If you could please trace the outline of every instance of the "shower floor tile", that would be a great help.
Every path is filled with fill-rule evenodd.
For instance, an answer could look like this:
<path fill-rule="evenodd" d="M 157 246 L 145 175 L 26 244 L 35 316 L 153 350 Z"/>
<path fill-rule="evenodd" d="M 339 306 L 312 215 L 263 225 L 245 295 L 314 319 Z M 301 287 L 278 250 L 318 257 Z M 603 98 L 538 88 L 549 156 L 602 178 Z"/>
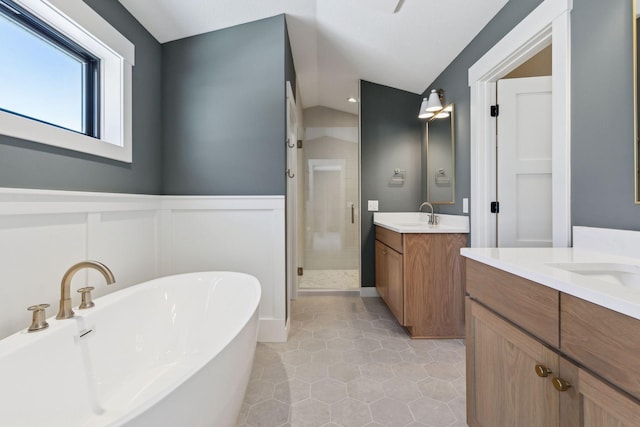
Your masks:
<path fill-rule="evenodd" d="M 463 340 L 411 340 L 379 298 L 370 298 L 335 296 L 312 296 L 299 298 L 292 303 L 292 318 L 289 339 L 287 343 L 258 343 L 251 378 L 236 427 L 316 426 L 320 427 L 353 426 L 414 426 L 459 427 L 467 426 L 465 412 L 465 349 Z"/>
<path fill-rule="evenodd" d="M 356 269 L 317 270 L 305 269 L 303 275 L 299 279 L 299 289 L 360 289 L 359 276 L 359 271 Z"/>

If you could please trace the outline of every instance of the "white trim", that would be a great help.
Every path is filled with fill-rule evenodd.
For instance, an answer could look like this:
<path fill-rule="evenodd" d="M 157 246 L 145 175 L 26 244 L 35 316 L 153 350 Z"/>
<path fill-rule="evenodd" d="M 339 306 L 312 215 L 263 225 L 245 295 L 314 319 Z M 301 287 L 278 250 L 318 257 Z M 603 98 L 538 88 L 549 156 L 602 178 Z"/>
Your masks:
<path fill-rule="evenodd" d="M 526 61 L 546 46 L 553 43 L 552 96 L 553 204 L 553 245 L 559 247 L 569 246 L 571 233 L 570 202 L 570 14 L 573 0 L 545 0 L 470 68 L 468 72 L 471 100 L 471 247 L 495 247 L 495 216 L 489 212 L 489 203 L 495 199 L 495 152 L 496 144 L 495 121 L 489 117 L 489 108 L 495 101 L 495 81 Z"/>
<path fill-rule="evenodd" d="M 9 113 L 0 112 L 0 133 L 9 136 L 130 163 L 132 162 L 132 67 L 135 61 L 135 46 L 81 0 L 14 0 L 21 6 L 101 59 L 100 94 L 101 109 L 100 139 L 95 138 Z"/>
<path fill-rule="evenodd" d="M 375 287 L 363 287 L 361 288 L 360 289 L 360 296 L 363 297 L 380 297 L 379 293 Z"/>
<path fill-rule="evenodd" d="M 258 342 L 287 342 L 289 323 L 285 323 L 285 319 L 277 319 L 259 318 L 258 338 Z"/>

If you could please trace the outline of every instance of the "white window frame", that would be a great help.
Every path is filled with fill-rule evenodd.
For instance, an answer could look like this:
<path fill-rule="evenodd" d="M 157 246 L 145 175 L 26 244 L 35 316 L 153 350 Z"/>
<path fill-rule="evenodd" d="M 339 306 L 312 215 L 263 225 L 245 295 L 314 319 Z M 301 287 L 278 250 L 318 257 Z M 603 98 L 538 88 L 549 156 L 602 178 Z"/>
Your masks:
<path fill-rule="evenodd" d="M 9 113 L 0 111 L 0 134 L 130 163 L 132 162 L 132 68 L 135 63 L 135 46 L 92 9 L 81 0 L 12 0 L 38 18 L 74 41 L 100 59 L 100 139 L 41 122 Z"/>

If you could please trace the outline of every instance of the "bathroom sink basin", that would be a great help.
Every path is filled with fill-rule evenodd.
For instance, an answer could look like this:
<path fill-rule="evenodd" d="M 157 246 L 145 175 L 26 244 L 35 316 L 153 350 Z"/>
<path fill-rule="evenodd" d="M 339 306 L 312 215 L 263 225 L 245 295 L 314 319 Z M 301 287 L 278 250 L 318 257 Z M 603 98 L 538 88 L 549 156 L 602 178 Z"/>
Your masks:
<path fill-rule="evenodd" d="M 578 263 L 569 262 L 565 263 L 548 263 L 547 265 L 551 267 L 557 268 L 574 273 L 630 288 L 640 290 L 640 266 L 630 264 L 614 263 Z"/>

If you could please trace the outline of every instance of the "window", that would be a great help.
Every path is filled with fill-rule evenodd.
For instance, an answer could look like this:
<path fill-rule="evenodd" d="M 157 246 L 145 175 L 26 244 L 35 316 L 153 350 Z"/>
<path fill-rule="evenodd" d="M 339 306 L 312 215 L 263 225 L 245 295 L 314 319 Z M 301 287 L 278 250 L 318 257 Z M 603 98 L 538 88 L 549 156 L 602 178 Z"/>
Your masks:
<path fill-rule="evenodd" d="M 15 4 L 5 0 L 0 2 L 0 57 L 0 109 L 9 112 L 94 137 L 99 138 L 98 100 L 99 76 L 99 59 L 66 37 L 42 22 Z"/>
<path fill-rule="evenodd" d="M 134 56 L 134 46 L 81 0 L 0 0 L 0 133 L 24 139 L 128 162 L 132 162 L 131 131 L 131 79 Z"/>

